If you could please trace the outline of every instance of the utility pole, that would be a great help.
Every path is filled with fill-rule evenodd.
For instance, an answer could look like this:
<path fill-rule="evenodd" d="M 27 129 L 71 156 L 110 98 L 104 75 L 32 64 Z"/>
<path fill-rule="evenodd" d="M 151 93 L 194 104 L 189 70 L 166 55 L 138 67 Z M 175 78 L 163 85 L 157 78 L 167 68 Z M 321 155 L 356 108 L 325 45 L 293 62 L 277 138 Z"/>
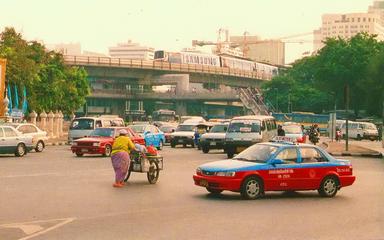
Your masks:
<path fill-rule="evenodd" d="M 345 100 L 346 114 L 346 144 L 345 149 L 348 153 L 348 148 L 349 132 L 349 125 L 348 121 L 349 117 L 349 86 L 348 82 L 345 86 L 344 93 Z"/>

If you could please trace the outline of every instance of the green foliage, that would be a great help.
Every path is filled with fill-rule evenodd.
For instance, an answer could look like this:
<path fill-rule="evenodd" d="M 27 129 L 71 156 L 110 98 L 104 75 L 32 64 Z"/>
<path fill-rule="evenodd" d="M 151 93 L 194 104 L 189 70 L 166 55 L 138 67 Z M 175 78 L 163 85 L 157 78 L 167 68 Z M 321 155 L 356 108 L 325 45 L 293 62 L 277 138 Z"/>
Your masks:
<path fill-rule="evenodd" d="M 8 83 L 16 84 L 21 90 L 24 85 L 27 90 L 27 98 L 30 109 L 40 112 L 43 110 L 61 110 L 66 113 L 73 112 L 85 103 L 85 98 L 90 92 L 87 75 L 83 68 L 65 66 L 62 54 L 46 50 L 43 45 L 35 41 L 29 42 L 23 40 L 21 34 L 17 33 L 13 28 L 6 28 L 0 35 L 0 57 L 7 59 L 7 67 L 6 78 Z"/>
<path fill-rule="evenodd" d="M 371 114 L 380 116 L 381 112 L 379 103 L 383 101 L 384 87 L 384 43 L 376 40 L 374 35 L 369 35 L 365 33 L 361 33 L 348 40 L 331 38 L 326 40 L 324 47 L 314 56 L 301 59 L 294 63 L 293 67 L 280 76 L 276 77 L 270 82 L 263 84 L 262 88 L 265 90 L 278 88 L 279 94 L 278 98 L 283 107 L 282 110 L 288 109 L 284 106 L 288 102 L 287 94 L 290 94 L 294 111 L 307 111 L 319 113 L 325 110 L 332 110 L 335 102 L 339 109 L 344 109 L 344 89 L 347 84 L 350 89 L 350 109 L 354 109 L 356 113 L 360 110 L 364 110 Z M 266 93 L 266 97 L 273 103 L 274 93 L 270 91 Z"/>

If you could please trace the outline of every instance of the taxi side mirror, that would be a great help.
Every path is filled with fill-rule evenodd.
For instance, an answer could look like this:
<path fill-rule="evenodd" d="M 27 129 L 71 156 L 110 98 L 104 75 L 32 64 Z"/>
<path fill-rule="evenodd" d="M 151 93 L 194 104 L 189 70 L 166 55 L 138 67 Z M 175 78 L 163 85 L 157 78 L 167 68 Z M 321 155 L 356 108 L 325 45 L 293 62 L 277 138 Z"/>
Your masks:
<path fill-rule="evenodd" d="M 224 127 L 224 131 L 227 131 L 229 129 L 226 127 Z"/>
<path fill-rule="evenodd" d="M 272 164 L 270 165 L 274 165 L 274 166 L 279 164 L 283 164 L 285 162 L 283 160 L 279 159 L 272 159 L 270 163 Z"/>

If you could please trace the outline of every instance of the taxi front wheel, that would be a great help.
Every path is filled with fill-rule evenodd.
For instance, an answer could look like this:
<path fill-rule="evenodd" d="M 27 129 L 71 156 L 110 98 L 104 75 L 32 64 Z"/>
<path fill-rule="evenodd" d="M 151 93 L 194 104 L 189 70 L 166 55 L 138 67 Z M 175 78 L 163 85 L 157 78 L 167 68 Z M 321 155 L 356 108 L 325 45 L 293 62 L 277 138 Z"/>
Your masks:
<path fill-rule="evenodd" d="M 249 200 L 257 199 L 263 196 L 264 192 L 262 180 L 259 178 L 254 176 L 250 176 L 244 180 L 241 186 L 241 196 L 245 199 L 251 199 Z"/>
<path fill-rule="evenodd" d="M 328 176 L 326 177 L 325 177 L 321 184 L 319 189 L 318 190 L 319 194 L 324 197 L 334 197 L 336 194 L 338 190 L 338 181 L 336 177 L 332 176 Z"/>

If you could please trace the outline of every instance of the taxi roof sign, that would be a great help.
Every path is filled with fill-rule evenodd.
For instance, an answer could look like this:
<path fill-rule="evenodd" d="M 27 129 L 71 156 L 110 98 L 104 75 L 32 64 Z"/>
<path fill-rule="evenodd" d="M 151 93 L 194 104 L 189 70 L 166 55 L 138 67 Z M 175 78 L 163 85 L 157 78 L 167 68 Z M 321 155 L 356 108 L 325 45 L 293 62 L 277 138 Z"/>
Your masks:
<path fill-rule="evenodd" d="M 273 142 L 285 143 L 290 144 L 297 144 L 297 139 L 291 137 L 283 136 L 276 136 L 270 141 Z"/>

